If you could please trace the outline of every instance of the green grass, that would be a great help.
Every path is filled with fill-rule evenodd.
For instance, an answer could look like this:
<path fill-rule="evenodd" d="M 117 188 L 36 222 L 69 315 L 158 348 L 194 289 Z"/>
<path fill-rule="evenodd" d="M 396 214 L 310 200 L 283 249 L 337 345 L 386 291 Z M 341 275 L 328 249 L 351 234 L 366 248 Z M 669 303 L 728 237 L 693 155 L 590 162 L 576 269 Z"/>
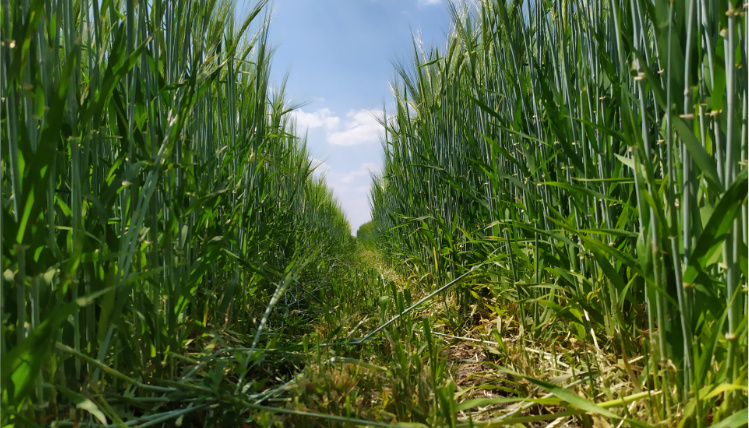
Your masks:
<path fill-rule="evenodd" d="M 395 85 L 396 112 L 388 112 L 385 168 L 372 193 L 374 219 L 382 250 L 405 261 L 411 271 L 441 283 L 481 264 L 491 293 L 516 303 L 520 336 L 553 342 L 560 333 L 559 324 L 570 326 L 576 339 L 590 344 L 592 352 L 616 355 L 622 362 L 645 355 L 644 367 L 628 381 L 660 392 L 651 398 L 649 421 L 704 426 L 727 417 L 746 405 L 746 290 L 747 100 L 745 15 L 737 2 L 670 2 L 657 0 L 625 2 L 594 1 L 524 2 L 485 1 L 475 10 L 452 8 L 455 28 L 443 49 L 415 50 L 413 61 L 396 66 L 400 76 Z M 478 297 L 459 289 L 457 302 L 463 313 Z M 595 392 L 609 393 L 607 385 L 591 384 Z"/>
<path fill-rule="evenodd" d="M 471 10 L 448 4 L 455 24 L 443 48 L 424 51 L 416 44 L 413 61 L 396 64 L 395 111 L 385 112 L 385 167 L 371 194 L 373 222 L 359 228 L 357 241 L 330 190 L 312 173 L 315 167 L 291 120 L 282 82 L 271 90 L 266 1 L 254 2 L 246 19 L 237 23 L 231 1 L 61 0 L 11 0 L 0 8 L 0 258 L 2 426 L 351 426 L 546 426 L 743 426 L 747 420 L 747 11 L 736 1 L 481 1 Z"/>
<path fill-rule="evenodd" d="M 326 185 L 312 176 L 313 165 L 289 118 L 283 88 L 271 90 L 268 83 L 271 53 L 267 46 L 268 19 L 264 17 L 265 0 L 254 4 L 245 21 L 235 24 L 233 3 L 223 1 L 127 1 L 123 2 L 15 1 L 3 3 L 2 88 L 2 298 L 2 424 L 46 426 L 50 419 L 120 422 L 161 423 L 203 412 L 205 421 L 225 421 L 224 411 L 236 405 L 221 398 L 231 390 L 221 382 L 228 359 L 236 359 L 230 377 L 236 388 L 256 393 L 266 380 L 256 375 L 259 352 L 242 351 L 217 359 L 196 350 L 196 337 L 215 336 L 215 341 L 200 343 L 218 350 L 226 339 L 217 333 L 264 339 L 249 342 L 262 349 L 270 344 L 262 332 L 278 322 L 276 295 L 297 292 L 299 278 L 350 244 L 350 228 Z"/>

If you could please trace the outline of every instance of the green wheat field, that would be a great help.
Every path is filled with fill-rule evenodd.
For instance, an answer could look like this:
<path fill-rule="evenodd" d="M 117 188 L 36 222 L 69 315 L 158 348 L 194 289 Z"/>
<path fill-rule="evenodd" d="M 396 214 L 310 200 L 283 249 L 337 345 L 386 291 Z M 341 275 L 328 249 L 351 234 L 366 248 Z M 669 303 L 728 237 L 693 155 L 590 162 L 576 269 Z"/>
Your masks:
<path fill-rule="evenodd" d="M 320 175 L 291 116 L 295 108 L 281 85 L 270 87 L 269 2 L 255 0 L 247 15 L 238 20 L 232 0 L 2 0 L 0 12 L 0 177 L 1 425 L 10 427 L 429 426 L 460 427 L 742 427 L 748 420 L 747 243 L 748 73 L 746 1 L 737 0 L 481 0 L 470 6 L 446 3 L 454 22 L 442 48 L 414 48 L 412 60 L 394 64 L 393 110 L 381 112 L 385 169 L 372 177 L 371 222 L 362 226 L 354 239 L 341 207 Z"/>

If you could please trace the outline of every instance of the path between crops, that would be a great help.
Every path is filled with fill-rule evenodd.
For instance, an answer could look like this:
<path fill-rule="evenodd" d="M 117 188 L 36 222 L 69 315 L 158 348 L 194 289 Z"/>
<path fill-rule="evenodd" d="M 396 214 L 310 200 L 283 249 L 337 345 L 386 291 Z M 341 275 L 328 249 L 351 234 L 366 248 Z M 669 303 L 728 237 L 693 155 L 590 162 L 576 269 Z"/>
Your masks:
<path fill-rule="evenodd" d="M 265 415 L 269 420 L 293 426 L 336 424 L 329 417 L 339 417 L 390 424 L 408 422 L 429 425 L 448 425 L 463 421 L 487 421 L 501 417 L 507 423 L 524 423 L 528 426 L 544 426 L 553 422 L 557 426 L 576 426 L 590 422 L 590 416 L 565 413 L 561 401 L 532 381 L 531 376 L 564 385 L 574 385 L 584 394 L 586 382 L 598 382 L 589 374 L 616 370 L 610 358 L 574 341 L 561 337 L 553 343 L 530 339 L 519 329 L 511 308 L 499 309 L 495 298 L 480 300 L 463 312 L 455 307 L 455 293 L 448 290 L 382 329 L 365 344 L 352 344 L 392 319 L 430 290 L 425 279 L 405 278 L 386 266 L 375 252 L 362 251 L 353 259 L 348 261 L 347 272 L 331 289 L 346 292 L 332 295 L 324 307 L 328 312 L 319 311 L 302 341 L 308 353 L 293 378 L 264 404 L 284 407 L 285 414 L 276 414 L 269 409 Z M 635 386 L 623 384 L 621 390 L 635 392 Z"/>

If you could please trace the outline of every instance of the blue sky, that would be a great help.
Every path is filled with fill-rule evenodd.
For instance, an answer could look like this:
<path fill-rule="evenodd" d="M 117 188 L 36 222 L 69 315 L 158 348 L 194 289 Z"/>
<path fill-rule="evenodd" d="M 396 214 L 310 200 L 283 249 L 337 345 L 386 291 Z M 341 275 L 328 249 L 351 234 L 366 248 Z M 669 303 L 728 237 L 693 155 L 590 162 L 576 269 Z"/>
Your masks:
<path fill-rule="evenodd" d="M 285 93 L 292 103 L 306 103 L 295 115 L 300 131 L 308 130 L 308 147 L 313 157 L 321 164 L 317 171 L 325 174 L 327 183 L 342 206 L 355 234 L 360 225 L 370 220 L 368 199 L 371 182 L 369 171 L 379 172 L 382 167 L 381 129 L 373 115 L 381 115 L 383 106 L 393 106 L 389 85 L 394 79 L 393 61 L 410 59 L 413 55 L 412 33 L 418 34 L 425 48 L 444 45 L 450 26 L 449 12 L 442 0 L 274 0 L 269 42 L 276 47 L 273 63 L 272 84 L 279 84 L 287 72 L 289 77 Z"/>

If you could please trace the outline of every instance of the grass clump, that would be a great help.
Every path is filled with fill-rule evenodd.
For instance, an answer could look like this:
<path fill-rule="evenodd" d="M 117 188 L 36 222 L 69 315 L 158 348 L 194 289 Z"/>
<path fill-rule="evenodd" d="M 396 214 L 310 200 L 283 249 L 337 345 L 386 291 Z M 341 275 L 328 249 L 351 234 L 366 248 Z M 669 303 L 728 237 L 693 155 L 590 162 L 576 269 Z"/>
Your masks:
<path fill-rule="evenodd" d="M 14 1 L 3 3 L 0 19 L 2 26 L 0 116 L 2 133 L 0 287 L 2 294 L 2 426 L 47 426 L 54 423 L 163 425 L 208 426 L 233 423 L 247 411 L 245 403 L 293 366 L 293 358 L 263 351 L 285 343 L 282 332 L 298 328 L 284 313 L 305 308 L 315 293 L 311 280 L 351 243 L 349 224 L 323 182 L 312 177 L 313 164 L 288 115 L 292 108 L 282 90 L 268 87 L 271 52 L 267 45 L 266 0 L 251 3 L 246 20 L 236 23 L 233 3 L 225 1 L 133 1 Z"/>
<path fill-rule="evenodd" d="M 616 425 L 624 418 L 671 425 L 706 426 L 716 421 L 746 418 L 747 385 L 746 298 L 747 95 L 745 14 L 735 2 L 602 1 L 512 2 L 486 0 L 464 9 L 451 5 L 454 27 L 444 48 L 425 51 L 416 44 L 413 62 L 397 64 L 398 80 L 394 83 L 395 111 L 386 112 L 385 167 L 372 192 L 373 218 L 381 249 L 404 262 L 406 271 L 441 285 L 479 265 L 483 274 L 478 290 L 460 285 L 455 291 L 455 308 L 445 324 L 466 329 L 474 307 L 489 307 L 513 336 L 520 355 L 525 347 L 583 349 L 588 399 L 596 401 L 647 391 L 646 411 L 613 414 L 572 400 L 566 391 L 533 381 L 574 408 L 578 405 Z M 629 389 L 621 391 L 594 377 L 616 366 Z M 521 358 L 515 370 L 534 378 L 533 359 Z"/>

